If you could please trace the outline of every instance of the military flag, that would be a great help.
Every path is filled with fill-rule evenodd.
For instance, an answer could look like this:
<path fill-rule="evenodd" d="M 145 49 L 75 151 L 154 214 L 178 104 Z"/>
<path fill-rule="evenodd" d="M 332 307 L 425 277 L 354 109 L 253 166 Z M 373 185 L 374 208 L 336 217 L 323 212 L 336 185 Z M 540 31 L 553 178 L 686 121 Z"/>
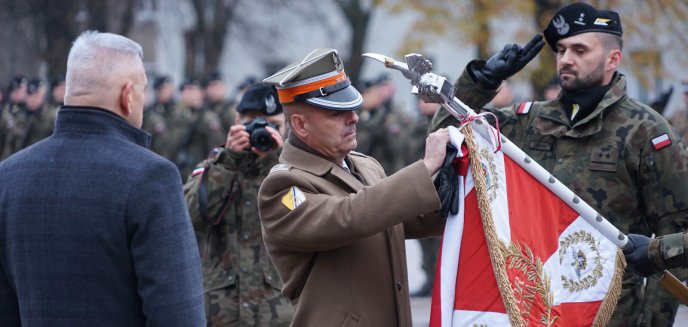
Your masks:
<path fill-rule="evenodd" d="M 600 232 L 600 225 L 610 224 L 541 167 L 505 138 L 494 134 L 495 130 L 487 124 L 478 124 L 473 122 L 473 132 L 466 133 L 467 143 L 458 129 L 450 127 L 452 143 L 461 150 L 453 163 L 458 175 L 460 209 L 458 214 L 448 218 L 440 251 L 433 293 L 430 323 L 430 327 L 467 326 L 604 326 L 613 313 L 621 288 L 621 277 L 626 263 L 618 246 L 619 240 L 613 240 L 611 235 Z M 471 164 L 468 155 L 467 144 L 475 143 L 473 158 L 479 158 L 479 164 Z M 480 167 L 475 178 L 471 167 Z M 501 150 L 495 145 L 501 141 Z"/>

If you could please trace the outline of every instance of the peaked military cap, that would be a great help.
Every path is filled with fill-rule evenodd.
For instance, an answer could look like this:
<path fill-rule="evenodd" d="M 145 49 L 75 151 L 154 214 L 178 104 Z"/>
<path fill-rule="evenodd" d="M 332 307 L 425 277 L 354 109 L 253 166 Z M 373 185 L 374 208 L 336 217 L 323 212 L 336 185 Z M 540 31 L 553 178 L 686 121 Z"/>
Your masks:
<path fill-rule="evenodd" d="M 593 7 L 584 3 L 574 3 L 560 9 L 554 16 L 544 31 L 545 38 L 551 48 L 556 52 L 556 44 L 559 40 L 583 33 L 594 32 L 610 33 L 621 37 L 623 33 L 619 14 L 613 11 L 603 10 L 597 10 Z"/>
<path fill-rule="evenodd" d="M 275 115 L 283 112 L 282 106 L 278 100 L 277 91 L 273 85 L 258 84 L 254 84 L 246 91 L 236 109 L 237 113 L 244 113 L 250 111 L 259 111 L 266 115 Z"/>
<path fill-rule="evenodd" d="M 332 110 L 354 110 L 360 108 L 362 104 L 362 96 L 351 84 L 344 70 L 343 64 L 336 50 L 323 48 L 311 51 L 306 57 L 289 65 L 273 75 L 263 80 L 263 83 L 275 85 L 282 105 L 297 102 L 304 102 L 322 108 Z"/>

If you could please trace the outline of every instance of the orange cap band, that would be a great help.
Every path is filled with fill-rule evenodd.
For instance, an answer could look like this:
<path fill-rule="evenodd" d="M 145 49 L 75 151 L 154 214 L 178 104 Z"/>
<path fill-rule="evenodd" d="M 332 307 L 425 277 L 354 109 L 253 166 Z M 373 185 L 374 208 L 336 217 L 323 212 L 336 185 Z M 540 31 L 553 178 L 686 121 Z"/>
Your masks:
<path fill-rule="evenodd" d="M 343 71 L 338 74 L 324 79 L 312 82 L 307 84 L 284 88 L 277 88 L 280 103 L 284 104 L 293 102 L 295 97 L 302 94 L 317 90 L 321 88 L 336 84 L 343 81 L 347 79 L 347 77 L 344 71 Z"/>

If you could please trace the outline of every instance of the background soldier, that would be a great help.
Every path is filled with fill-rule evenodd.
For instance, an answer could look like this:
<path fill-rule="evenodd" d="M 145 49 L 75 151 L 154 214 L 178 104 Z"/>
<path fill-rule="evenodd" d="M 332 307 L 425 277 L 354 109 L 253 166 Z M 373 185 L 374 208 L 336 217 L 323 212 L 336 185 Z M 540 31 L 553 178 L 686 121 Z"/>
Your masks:
<path fill-rule="evenodd" d="M 405 147 L 404 136 L 411 120 L 403 112 L 400 108 L 394 105 L 395 86 L 387 74 L 383 74 L 375 80 L 371 82 L 362 94 L 364 101 L 357 125 L 357 132 L 359 143 L 356 150 L 373 157 L 384 167 L 386 174 L 391 174 L 404 167 L 404 157 Z"/>
<path fill-rule="evenodd" d="M 408 137 L 404 142 L 406 149 L 404 159 L 405 165 L 409 165 L 416 161 L 422 159 L 425 152 L 425 138 L 428 133 L 431 120 L 436 111 L 440 109 L 440 105 L 435 103 L 426 103 L 418 97 L 417 103 L 418 117 L 408 129 Z M 419 290 L 411 294 L 412 297 L 427 297 L 432 295 L 436 264 L 441 237 L 429 237 L 418 239 L 422 254 L 422 269 L 425 275 L 426 280 Z"/>
<path fill-rule="evenodd" d="M 232 125 L 235 121 L 235 105 L 228 100 L 226 92 L 226 86 L 221 74 L 218 72 L 214 72 L 207 77 L 205 83 L 205 90 L 207 106 L 212 111 L 220 118 L 223 128 L 223 133 L 227 133 Z"/>
<path fill-rule="evenodd" d="M 274 87 L 258 84 L 249 89 L 237 107 L 238 115 L 228 134 L 225 145 L 214 149 L 211 157 L 197 165 L 192 176 L 184 187 L 187 201 L 202 257 L 204 281 L 206 317 L 210 326 L 289 326 L 293 313 L 290 302 L 281 295 L 282 283 L 264 248 L 256 199 L 260 185 L 272 166 L 277 164 L 278 153 L 283 143 L 282 136 L 286 129 L 284 115 Z M 252 133 L 269 133 L 275 146 L 264 153 L 250 144 L 250 134 L 244 125 L 261 119 L 275 125 Z"/>
<path fill-rule="evenodd" d="M 61 75 L 57 77 L 51 82 L 50 97 L 48 101 L 48 105 L 56 110 L 59 110 L 59 107 L 63 105 L 64 98 L 65 92 L 65 77 Z"/>
<path fill-rule="evenodd" d="M 152 103 L 144 112 L 143 129 L 152 135 L 151 145 L 151 150 L 170 160 L 174 160 L 175 145 L 171 136 L 169 126 L 173 112 L 177 103 L 174 99 L 174 88 L 171 78 L 167 76 L 158 76 L 154 81 L 153 85 L 154 89 L 154 99 Z"/>
<path fill-rule="evenodd" d="M 204 106 L 203 97 L 203 92 L 198 81 L 190 78 L 180 85 L 180 101 L 175 108 L 170 123 L 170 138 L 173 161 L 178 167 L 183 178 L 189 175 L 195 164 L 205 159 L 213 148 L 224 143 L 225 136 L 223 132 L 220 120 L 216 113 L 209 110 Z"/>
<path fill-rule="evenodd" d="M 617 71 L 621 61 L 622 33 L 620 18 L 616 12 L 596 9 L 586 4 L 576 3 L 558 10 L 544 32 L 547 42 L 556 55 L 556 65 L 562 92 L 556 100 L 543 102 L 530 102 L 491 111 L 498 116 L 502 133 L 623 232 L 649 235 L 653 233 L 660 235 L 685 230 L 688 226 L 688 185 L 684 182 L 688 173 L 688 152 L 681 138 L 663 117 L 652 109 L 628 97 L 626 93 L 626 78 Z M 457 82 L 457 97 L 472 108 L 480 108 L 490 100 L 503 80 L 518 72 L 537 54 L 542 46 L 542 39 L 539 35 L 523 48 L 512 43 L 488 60 L 477 60 L 470 62 Z M 623 279 L 623 288 L 616 310 L 609 323 L 610 326 L 637 324 L 643 311 L 643 280 L 634 274 L 626 273 Z M 433 129 L 457 122 L 443 109 L 434 116 Z M 673 313 L 661 308 L 661 316 L 673 319 Z M 675 312 L 677 301 L 673 300 L 669 307 Z M 663 324 L 653 321 L 653 326 Z"/>
<path fill-rule="evenodd" d="M 41 140 L 51 135 L 54 129 L 57 112 L 53 107 L 49 107 L 46 103 L 47 86 L 39 79 L 32 79 L 27 86 L 27 96 L 25 104 L 26 108 L 26 128 L 22 143 L 22 149 Z"/>
<path fill-rule="evenodd" d="M 27 79 L 23 76 L 16 76 L 10 82 L 7 89 L 7 100 L 0 113 L 0 160 L 4 160 L 12 154 L 22 149 L 22 139 L 25 132 L 26 124 L 26 114 L 25 103 L 27 95 Z"/>

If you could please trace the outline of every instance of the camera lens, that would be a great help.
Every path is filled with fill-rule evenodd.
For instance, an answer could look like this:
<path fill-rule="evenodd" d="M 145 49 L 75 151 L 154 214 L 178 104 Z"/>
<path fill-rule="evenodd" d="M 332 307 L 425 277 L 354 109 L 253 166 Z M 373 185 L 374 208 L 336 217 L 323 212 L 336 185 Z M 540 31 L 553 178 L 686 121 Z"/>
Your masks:
<path fill-rule="evenodd" d="M 273 138 L 268 131 L 264 128 L 256 128 L 251 135 L 251 145 L 255 147 L 259 150 L 263 152 L 269 151 L 273 148 L 274 142 Z"/>

